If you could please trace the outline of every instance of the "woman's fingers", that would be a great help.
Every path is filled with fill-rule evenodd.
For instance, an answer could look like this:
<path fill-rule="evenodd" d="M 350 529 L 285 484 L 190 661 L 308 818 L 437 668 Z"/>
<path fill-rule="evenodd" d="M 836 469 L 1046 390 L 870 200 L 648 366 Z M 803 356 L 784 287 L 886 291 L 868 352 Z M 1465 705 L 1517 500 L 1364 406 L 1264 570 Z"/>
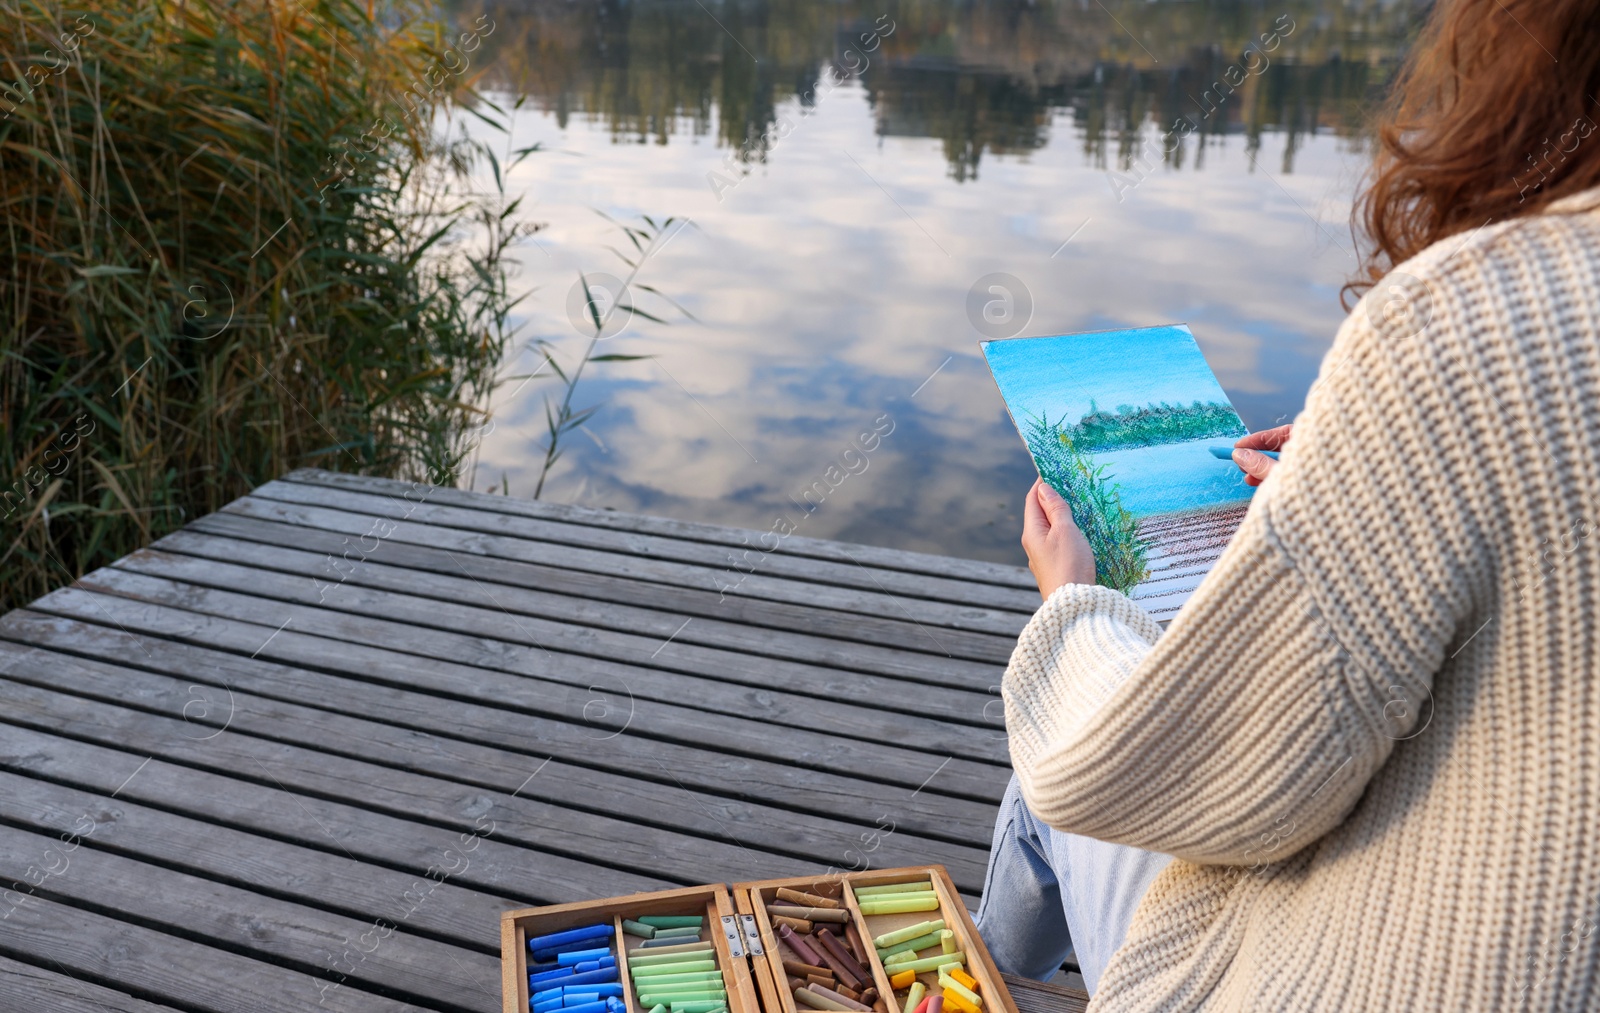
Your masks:
<path fill-rule="evenodd" d="M 1026 496 L 1022 545 L 1028 557 L 1029 568 L 1035 577 L 1043 597 L 1048 599 L 1055 589 L 1066 583 L 1093 584 L 1095 580 L 1095 559 L 1087 539 L 1073 521 L 1069 504 L 1059 493 L 1041 480 L 1037 480 Z"/>
<path fill-rule="evenodd" d="M 1065 523 L 1072 523 L 1070 509 L 1064 498 L 1052 487 L 1041 480 L 1036 482 L 1035 495 L 1049 523 L 1052 528 Z"/>
<path fill-rule="evenodd" d="M 1258 486 L 1266 477 L 1276 462 L 1262 454 L 1254 452 L 1259 450 L 1278 451 L 1289 441 L 1293 427 L 1292 423 L 1250 434 L 1236 441 L 1233 460 L 1245 473 L 1245 483 L 1250 486 Z"/>
<path fill-rule="evenodd" d="M 1234 446 L 1241 449 L 1278 451 L 1289 441 L 1293 424 L 1291 423 L 1247 435 L 1236 442 Z"/>
<path fill-rule="evenodd" d="M 1251 449 L 1235 448 L 1231 458 L 1246 475 L 1246 483 L 1252 486 L 1259 485 L 1269 474 L 1277 462 L 1263 454 Z"/>
<path fill-rule="evenodd" d="M 1038 499 L 1038 493 L 1043 483 L 1037 479 L 1025 497 L 1023 534 L 1022 539 L 1025 549 L 1037 539 L 1042 539 L 1048 534 L 1050 526 L 1048 517 Z"/>

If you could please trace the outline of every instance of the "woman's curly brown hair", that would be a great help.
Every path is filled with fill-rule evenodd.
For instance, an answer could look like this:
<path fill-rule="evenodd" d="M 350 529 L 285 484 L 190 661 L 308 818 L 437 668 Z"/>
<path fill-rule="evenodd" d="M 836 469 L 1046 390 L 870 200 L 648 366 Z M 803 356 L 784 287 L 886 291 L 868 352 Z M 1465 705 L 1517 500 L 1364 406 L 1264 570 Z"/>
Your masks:
<path fill-rule="evenodd" d="M 1441 239 L 1498 221 L 1534 212 L 1566 195 L 1600 185 L 1600 99 L 1600 3 L 1595 0 L 1438 0 L 1396 81 L 1377 132 L 1377 146 L 1368 187 L 1357 201 L 1352 224 L 1372 245 L 1361 272 L 1345 286 L 1345 293 L 1360 295 L 1393 267 Z"/>

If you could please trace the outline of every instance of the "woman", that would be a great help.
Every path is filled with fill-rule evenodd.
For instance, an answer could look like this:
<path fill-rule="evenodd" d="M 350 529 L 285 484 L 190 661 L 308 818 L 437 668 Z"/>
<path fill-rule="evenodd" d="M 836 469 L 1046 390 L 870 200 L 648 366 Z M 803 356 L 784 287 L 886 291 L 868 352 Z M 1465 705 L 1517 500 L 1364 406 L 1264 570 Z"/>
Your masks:
<path fill-rule="evenodd" d="M 978 924 L 1002 968 L 1046 978 L 1074 943 L 1097 1010 L 1600 1010 L 1600 468 L 1600 136 L 1592 136 L 1600 87 L 1600 5 L 1590 0 L 1441 0 L 1400 78 L 1360 217 L 1376 249 L 1360 288 L 1371 288 L 1343 325 L 1295 424 L 1241 440 L 1234 460 L 1261 485 L 1244 522 L 1211 574 L 1164 634 L 1129 598 L 1094 584 L 1094 559 L 1059 496 L 1039 483 L 1029 496 L 1023 541 L 1045 602 L 1022 635 L 1002 684 L 1015 778 L 1001 813 Z M 1282 445 L 1279 464 L 1251 451 Z"/>

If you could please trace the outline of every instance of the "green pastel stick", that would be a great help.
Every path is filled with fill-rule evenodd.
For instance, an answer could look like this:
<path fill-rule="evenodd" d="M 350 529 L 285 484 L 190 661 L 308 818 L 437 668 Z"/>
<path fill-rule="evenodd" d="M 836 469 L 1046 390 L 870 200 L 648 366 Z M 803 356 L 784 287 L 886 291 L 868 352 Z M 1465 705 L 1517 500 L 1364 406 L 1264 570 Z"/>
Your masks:
<path fill-rule="evenodd" d="M 642 1002 L 651 1005 L 659 1002 L 669 1004 L 674 1001 L 690 998 L 724 998 L 727 990 L 720 986 L 704 983 L 699 985 L 686 985 L 678 987 L 656 987 L 648 986 L 638 991 Z"/>
<path fill-rule="evenodd" d="M 624 919 L 622 923 L 623 930 L 627 933 L 649 939 L 654 937 L 657 929 L 653 926 L 629 919 Z"/>
<path fill-rule="evenodd" d="M 878 949 L 880 959 L 886 960 L 892 955 L 924 949 L 937 945 L 940 941 L 940 931 L 948 930 L 936 930 L 895 945 L 886 949 Z"/>
<path fill-rule="evenodd" d="M 920 972 L 937 970 L 941 964 L 952 963 L 965 963 L 965 954 L 961 951 L 949 954 L 940 953 L 934 956 L 892 963 L 892 973 L 897 973 L 909 970 Z M 890 965 L 886 964 L 885 970 L 890 971 Z"/>
<path fill-rule="evenodd" d="M 937 932 L 947 927 L 943 919 L 919 922 L 881 935 L 873 939 L 874 946 L 880 948 L 891 947 L 927 934 Z"/>
<path fill-rule="evenodd" d="M 958 948 L 953 932 L 947 929 L 939 932 L 941 950 L 946 954 L 955 952 Z"/>
<path fill-rule="evenodd" d="M 726 989 L 703 989 L 697 990 L 640 992 L 640 1001 L 649 1004 L 665 1003 L 669 1005 L 679 1002 L 705 1000 L 713 1000 L 726 1001 Z"/>
<path fill-rule="evenodd" d="M 858 898 L 905 892 L 921 892 L 933 890 L 933 885 L 931 881 L 918 881 L 914 882 L 853 888 L 854 895 Z"/>
<path fill-rule="evenodd" d="M 937 896 L 926 891 L 911 892 L 876 895 L 866 898 L 862 898 L 859 903 L 864 904 L 878 904 L 908 900 L 926 901 L 929 897 Z"/>
<path fill-rule="evenodd" d="M 726 1001 L 710 1000 L 708 1001 L 699 1001 L 677 1002 L 670 1004 L 671 1013 L 721 1013 L 727 1009 Z"/>
<path fill-rule="evenodd" d="M 654 938 L 673 938 L 682 937 L 697 938 L 701 930 L 697 925 L 673 928 L 657 928 Z"/>
<path fill-rule="evenodd" d="M 644 924 L 657 928 L 701 927 L 704 923 L 704 916 L 660 915 L 648 915 L 634 919 Z"/>
<path fill-rule="evenodd" d="M 644 953 L 637 957 L 629 956 L 629 969 L 656 966 L 694 959 L 708 959 L 714 949 L 711 943 L 705 942 L 700 949 L 658 954 L 653 952 Z M 677 947 L 669 948 L 676 951 Z"/>
<path fill-rule="evenodd" d="M 917 897 L 889 900 L 875 898 L 859 902 L 860 911 L 864 915 L 893 914 L 937 910 L 940 906 L 939 898 L 931 893 Z"/>
<path fill-rule="evenodd" d="M 676 945 L 644 947 L 637 947 L 628 951 L 630 962 L 663 955 L 670 956 L 699 951 L 711 951 L 714 947 L 711 942 L 697 940 Z"/>
<path fill-rule="evenodd" d="M 667 964 L 658 964 L 639 967 L 630 967 L 630 971 L 636 980 L 647 977 L 694 971 L 714 971 L 718 969 L 715 960 L 709 959 L 701 960 L 681 960 L 677 963 Z M 697 954 L 690 954 L 691 958 Z"/>
<path fill-rule="evenodd" d="M 665 1004 L 655 1004 L 647 1013 L 666 1013 L 667 1007 Z"/>
<path fill-rule="evenodd" d="M 926 985 L 920 980 L 914 980 L 908 990 L 907 999 L 902 1013 L 913 1013 L 922 1000 L 926 992 Z"/>
<path fill-rule="evenodd" d="M 723 981 L 721 973 L 717 971 L 701 971 L 648 976 L 635 978 L 636 985 L 641 988 L 657 988 L 667 985 L 690 983 L 701 984 L 709 982 L 720 985 Z"/>

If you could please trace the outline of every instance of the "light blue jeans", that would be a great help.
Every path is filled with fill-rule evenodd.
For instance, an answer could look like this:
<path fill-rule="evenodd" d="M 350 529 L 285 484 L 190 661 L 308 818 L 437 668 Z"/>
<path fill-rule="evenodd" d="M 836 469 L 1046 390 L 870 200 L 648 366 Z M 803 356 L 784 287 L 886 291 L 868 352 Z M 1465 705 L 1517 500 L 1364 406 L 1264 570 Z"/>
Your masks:
<path fill-rule="evenodd" d="M 1053 830 L 1027 809 L 1014 774 L 999 809 L 984 888 L 976 919 L 977 929 L 1000 970 L 1043 981 L 1050 978 L 1074 950 L 1088 992 L 1093 995 L 1109 959 L 1125 939 L 1134 912 L 1152 880 L 1171 860 L 1169 856 Z"/>

